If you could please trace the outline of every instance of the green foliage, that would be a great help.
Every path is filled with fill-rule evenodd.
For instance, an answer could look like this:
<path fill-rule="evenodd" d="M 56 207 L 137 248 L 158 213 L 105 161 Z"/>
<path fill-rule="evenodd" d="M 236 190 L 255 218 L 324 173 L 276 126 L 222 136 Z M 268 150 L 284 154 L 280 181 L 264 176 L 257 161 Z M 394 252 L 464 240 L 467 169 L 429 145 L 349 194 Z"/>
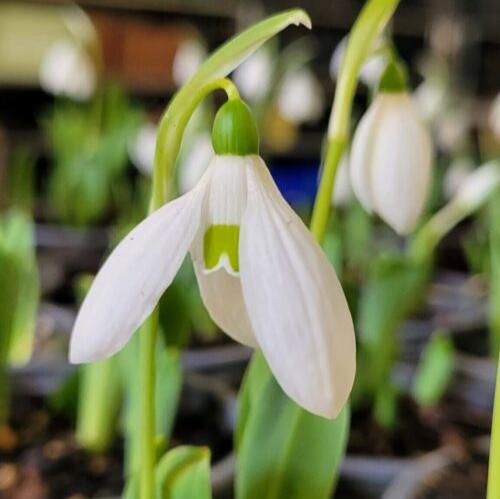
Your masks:
<path fill-rule="evenodd" d="M 212 495 L 211 491 L 210 474 L 210 452 L 208 448 L 186 446 L 182 446 L 170 450 L 159 462 L 156 469 L 156 499 L 211 499 Z"/>
<path fill-rule="evenodd" d="M 116 186 L 120 184 L 127 162 L 127 145 L 139 125 L 140 115 L 128 100 L 124 93 L 116 86 L 109 86 L 99 92 L 89 105 L 66 102 L 58 102 L 43 123 L 51 144 L 54 157 L 54 167 L 49 184 L 49 199 L 56 214 L 65 223 L 76 225 L 85 225 L 99 221 L 111 207 L 113 198 L 118 205 L 121 199 L 115 199 Z"/>
<path fill-rule="evenodd" d="M 358 371 L 357 388 L 357 395 L 363 393 L 368 396 L 374 396 L 379 388 L 389 382 L 391 372 L 397 349 L 397 329 L 403 320 L 419 303 L 423 292 L 428 281 L 430 269 L 425 265 L 415 263 L 410 259 L 401 255 L 387 254 L 379 257 L 373 262 L 368 279 L 362 288 L 358 312 L 358 325 L 360 345 L 359 364 L 364 368 Z"/>
<path fill-rule="evenodd" d="M 0 274 L 2 278 L 0 289 L 0 362 L 7 362 L 12 365 L 22 365 L 28 362 L 32 353 L 36 323 L 36 315 L 39 298 L 39 278 L 35 255 L 33 226 L 29 217 L 25 214 L 16 210 L 12 210 L 0 218 Z"/>
<path fill-rule="evenodd" d="M 32 353 L 36 321 L 36 314 L 39 296 L 39 281 L 34 249 L 33 228 L 31 221 L 24 213 L 12 210 L 0 218 L 0 273 L 1 277 L 0 294 L 0 369 L 1 373 L 0 404 L 0 423 L 4 423 L 8 415 L 9 406 L 8 401 L 9 391 L 7 373 L 7 365 L 24 365 L 30 358 Z"/>
<path fill-rule="evenodd" d="M 216 328 L 204 306 L 200 295 L 195 275 L 191 263 L 186 259 L 173 282 L 165 292 L 160 300 L 159 319 L 164 341 L 168 347 L 185 348 L 189 342 L 193 331 L 197 332 L 206 339 L 215 334 Z"/>
<path fill-rule="evenodd" d="M 28 150 L 23 148 L 15 149 L 9 162 L 8 177 L 8 191 L 7 196 L 9 206 L 18 209 L 27 213 L 32 213 L 33 209 L 34 195 L 34 178 L 35 160 Z"/>
<path fill-rule="evenodd" d="M 251 363 L 243 384 L 240 401 L 237 429 L 235 437 L 238 454 L 236 486 L 236 499 L 278 499 L 286 497 L 288 499 L 330 498 L 335 485 L 338 469 L 345 451 L 349 427 L 349 412 L 346 407 L 334 421 L 316 416 L 300 408 L 285 395 L 272 376 L 260 353 L 256 353 Z"/>
<path fill-rule="evenodd" d="M 165 349 L 159 341 L 156 357 L 156 413 L 155 418 L 157 433 L 157 441 L 163 450 L 168 443 L 177 411 L 183 378 L 179 351 L 174 348 Z M 125 400 L 125 431 L 126 435 L 125 466 L 125 473 L 127 477 L 134 477 L 139 469 L 140 445 L 141 408 L 140 403 L 141 388 L 139 376 L 130 376 L 131 371 L 136 373 L 139 353 L 139 333 L 135 334 L 124 350 L 120 353 L 122 377 L 126 391 Z"/>
<path fill-rule="evenodd" d="M 489 229 L 490 263 L 490 277 L 489 281 L 490 285 L 489 322 L 490 344 L 490 351 L 493 358 L 497 359 L 500 351 L 500 226 L 499 222 L 500 218 L 500 194 L 496 194 L 491 201 L 489 213 Z"/>
<path fill-rule="evenodd" d="M 432 338 L 423 352 L 414 381 L 412 391 L 414 399 L 421 405 L 425 406 L 437 404 L 445 393 L 452 378 L 455 365 L 455 350 L 452 342 L 450 338 L 443 334 L 436 333 Z"/>

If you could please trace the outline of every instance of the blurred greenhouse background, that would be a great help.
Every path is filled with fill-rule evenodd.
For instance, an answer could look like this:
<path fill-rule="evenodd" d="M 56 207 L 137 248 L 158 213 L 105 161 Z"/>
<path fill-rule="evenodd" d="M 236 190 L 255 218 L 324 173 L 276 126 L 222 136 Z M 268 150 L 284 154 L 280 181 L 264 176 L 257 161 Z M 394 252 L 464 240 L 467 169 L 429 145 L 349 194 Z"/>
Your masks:
<path fill-rule="evenodd" d="M 316 191 L 332 100 L 348 32 L 365 2 L 361 0 L 260 1 L 202 0 L 84 0 L 78 1 L 0 1 L 0 497 L 20 499 L 119 497 L 135 451 L 123 438 L 133 417 L 129 402 L 139 390 L 134 374 L 135 338 L 126 350 L 95 368 L 71 366 L 67 361 L 68 343 L 76 312 L 106 254 L 147 212 L 158 122 L 169 100 L 213 50 L 236 33 L 270 14 L 292 7 L 304 7 L 312 18 L 313 30 L 287 30 L 268 42 L 234 71 L 232 78 L 257 119 L 261 139 L 261 151 L 282 194 L 304 220 L 309 220 Z M 334 498 L 398 498 L 485 498 L 489 441 L 500 331 L 500 196 L 498 192 L 473 214 L 456 224 L 437 246 L 431 262 L 409 263 L 405 240 L 361 207 L 350 190 L 347 153 L 342 163 L 332 199 L 337 214 L 329 225 L 324 249 L 341 278 L 354 318 L 359 342 L 358 373 L 351 401 L 351 431 Z M 424 220 L 453 198 L 473 169 L 500 156 L 500 3 L 496 0 L 402 0 L 388 30 L 408 68 L 413 100 L 431 134 L 435 149 L 433 185 Z M 160 301 L 160 321 L 164 344 L 158 354 L 157 426 L 166 446 L 199 445 L 211 448 L 211 478 L 214 498 L 233 497 L 235 461 L 232 441 L 236 423 L 237 392 L 252 352 L 220 333 L 203 306 L 189 261 Z M 214 115 L 224 98 L 218 92 L 204 101 L 190 122 L 182 144 L 174 191 L 181 194 L 194 186 L 213 155 L 210 132 Z M 354 104 L 353 129 L 373 96 L 374 89 L 387 61 L 382 51 L 363 66 Z"/>

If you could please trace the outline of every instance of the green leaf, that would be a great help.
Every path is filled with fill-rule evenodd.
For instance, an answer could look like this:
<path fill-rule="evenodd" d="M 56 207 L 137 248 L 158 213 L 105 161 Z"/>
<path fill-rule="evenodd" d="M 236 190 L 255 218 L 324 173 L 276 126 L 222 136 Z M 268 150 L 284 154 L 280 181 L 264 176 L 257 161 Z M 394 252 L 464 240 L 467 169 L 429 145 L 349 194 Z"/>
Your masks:
<path fill-rule="evenodd" d="M 500 351 L 500 227 L 498 222 L 500 219 L 500 194 L 496 194 L 491 200 L 489 208 L 489 234 L 490 256 L 490 288 L 489 319 L 490 349 L 492 357 L 496 359 Z"/>
<path fill-rule="evenodd" d="M 84 448 L 91 452 L 100 453 L 107 451 L 115 438 L 118 416 L 121 405 L 122 387 L 118 358 L 115 356 L 99 362 L 82 366 L 80 379 L 78 411 L 76 430 L 76 441 Z"/>
<path fill-rule="evenodd" d="M 49 116 L 43 122 L 46 132 L 51 142 L 54 159 L 54 168 L 49 183 L 49 197 L 54 211 L 66 224 L 85 225 L 97 221 L 112 207 L 114 186 L 121 181 L 128 159 L 127 145 L 136 130 L 140 120 L 140 114 L 131 104 L 124 93 L 115 85 L 108 85 L 87 105 L 65 102 L 56 104 Z"/>
<path fill-rule="evenodd" d="M 31 357 L 33 347 L 36 324 L 36 316 L 39 299 L 39 278 L 35 255 L 33 227 L 32 221 L 25 213 L 13 210 L 6 215 L 0 222 L 0 275 L 2 275 L 2 283 L 0 287 L 0 299 L 4 305 L 0 305 L 0 327 L 2 359 L 6 360 L 9 364 L 18 366 L 26 364 Z"/>
<path fill-rule="evenodd" d="M 212 495 L 211 491 L 210 474 L 210 452 L 208 448 L 181 446 L 169 451 L 159 462 L 156 469 L 156 498 L 161 499 L 211 499 Z"/>
<path fill-rule="evenodd" d="M 163 349 L 163 344 L 161 348 L 157 348 L 156 367 L 156 385 L 155 396 L 157 439 L 161 446 L 167 446 L 177 411 L 183 378 L 179 352 L 176 348 Z M 125 474 L 127 478 L 135 475 L 139 468 L 138 461 L 140 457 L 140 443 L 137 439 L 140 434 L 137 429 L 141 423 L 140 388 L 140 381 L 138 376 L 129 376 L 136 369 L 139 352 L 139 335 L 135 334 L 120 354 L 123 382 L 126 389 L 125 431 L 126 435 L 125 464 Z"/>
<path fill-rule="evenodd" d="M 362 370 L 358 371 L 357 390 L 367 391 L 373 396 L 380 385 L 388 382 L 396 353 L 397 345 L 396 331 L 403 320 L 418 304 L 429 278 L 429 268 L 422 264 L 418 264 L 402 255 L 381 255 L 373 263 L 368 280 L 362 289 L 358 313 L 358 328 L 360 335 L 359 365 L 363 366 Z"/>
<path fill-rule="evenodd" d="M 349 427 L 349 411 L 346 406 L 336 420 L 330 420 L 316 416 L 302 409 L 285 395 L 270 373 L 265 361 L 261 358 L 252 362 L 244 383 L 236 438 L 238 451 L 236 490 L 236 499 L 311 499 L 326 499 L 332 496 L 340 464 L 345 452 Z M 258 359 L 262 354 L 254 354 Z"/>
<path fill-rule="evenodd" d="M 455 350 L 452 341 L 447 335 L 436 333 L 431 339 L 422 354 L 421 359 L 414 381 L 412 392 L 415 399 L 418 403 L 425 406 L 434 405 L 442 398 L 446 391 L 452 378 L 455 366 Z"/>
<path fill-rule="evenodd" d="M 157 389 L 155 390 L 156 396 L 156 425 L 157 431 L 161 437 L 165 442 L 169 440 L 176 414 L 181 391 L 183 378 L 180 354 L 176 348 L 170 349 L 158 349 L 156 367 L 157 367 L 156 376 Z"/>

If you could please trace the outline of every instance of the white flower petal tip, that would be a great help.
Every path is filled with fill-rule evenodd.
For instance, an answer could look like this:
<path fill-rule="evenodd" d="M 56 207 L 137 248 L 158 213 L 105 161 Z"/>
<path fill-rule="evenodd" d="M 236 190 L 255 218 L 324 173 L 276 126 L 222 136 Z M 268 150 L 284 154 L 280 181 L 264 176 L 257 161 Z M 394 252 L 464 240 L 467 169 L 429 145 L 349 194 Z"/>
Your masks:
<path fill-rule="evenodd" d="M 41 87 L 46 91 L 54 95 L 61 95 L 69 97 L 76 100 L 85 100 L 91 97 L 95 90 L 97 79 L 96 70 L 88 54 L 81 48 L 70 41 L 62 40 L 55 43 L 49 47 L 44 55 L 40 66 L 39 77 Z"/>
<path fill-rule="evenodd" d="M 240 271 L 243 294 L 255 336 L 272 372 L 287 395 L 308 411 L 327 418 L 335 418 L 346 403 L 354 381 L 356 358 L 354 329 L 350 312 L 340 284 L 330 263 L 301 220 L 283 199 L 263 162 L 259 158 L 248 167 L 248 201 L 242 222 L 240 242 Z"/>
<path fill-rule="evenodd" d="M 209 177 L 207 174 L 194 190 L 164 206 L 152 214 L 130 232 L 113 251 L 97 275 L 81 307 L 74 326 L 70 346 L 70 362 L 75 363 L 94 362 L 111 356 L 123 348 L 132 335 L 151 313 L 156 305 L 161 295 L 173 280 L 193 241 L 200 225 L 202 204 L 205 196 L 205 189 Z"/>
<path fill-rule="evenodd" d="M 500 184 L 500 163 L 496 161 L 491 161 L 481 166 L 468 175 L 458 190 L 455 198 L 456 202 L 463 206 L 467 211 L 472 211 L 481 205 Z"/>
<path fill-rule="evenodd" d="M 351 151 L 351 181 L 354 192 L 365 209 L 376 213 L 400 235 L 406 235 L 414 229 L 424 209 L 431 181 L 433 149 L 430 137 L 415 108 L 410 96 L 405 93 L 396 93 L 388 94 L 380 93 L 376 98 L 360 122 L 354 136 Z"/>

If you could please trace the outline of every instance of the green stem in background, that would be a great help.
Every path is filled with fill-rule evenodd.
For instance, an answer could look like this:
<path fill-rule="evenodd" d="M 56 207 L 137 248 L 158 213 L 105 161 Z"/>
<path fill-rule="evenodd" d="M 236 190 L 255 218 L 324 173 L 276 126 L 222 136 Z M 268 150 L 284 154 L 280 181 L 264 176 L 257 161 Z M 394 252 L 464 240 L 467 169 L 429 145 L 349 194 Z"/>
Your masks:
<path fill-rule="evenodd" d="M 497 358 L 500 353 L 500 226 L 498 222 L 500 219 L 500 196 L 498 193 L 490 200 L 488 217 L 489 221 L 489 241 L 490 263 L 490 276 L 489 280 L 490 286 L 489 311 L 490 354 L 493 358 Z"/>
<path fill-rule="evenodd" d="M 156 370 L 155 359 L 156 343 L 159 315 L 157 306 L 151 315 L 140 330 L 140 369 L 141 381 L 140 404 L 142 411 L 142 416 L 140 429 L 141 433 L 140 488 L 140 495 L 141 499 L 152 499 L 154 495 L 155 480 L 154 480 L 156 461 L 155 440 L 156 434 L 155 413 L 155 398 Z"/>
<path fill-rule="evenodd" d="M 82 366 L 80 373 L 80 381 L 77 423 L 76 430 L 76 439 L 79 445 L 91 452 L 102 453 L 109 449 L 115 435 L 121 397 L 121 380 L 118 362 L 118 358 L 115 356 L 103 361 Z"/>
<path fill-rule="evenodd" d="M 363 63 L 372 50 L 377 38 L 390 20 L 400 0 L 369 0 L 361 12 L 351 31 L 338 79 L 328 131 L 328 146 L 324 168 L 314 206 L 311 223 L 311 230 L 319 242 L 322 243 L 325 235 L 331 204 L 331 197 L 333 190 L 336 172 L 349 137 L 350 117 L 359 73 Z"/>
<path fill-rule="evenodd" d="M 494 405 L 491 436 L 490 443 L 490 450 L 488 476 L 487 495 L 487 499 L 496 499 L 500 497 L 500 375 L 499 362 L 497 365 L 497 370 Z"/>

